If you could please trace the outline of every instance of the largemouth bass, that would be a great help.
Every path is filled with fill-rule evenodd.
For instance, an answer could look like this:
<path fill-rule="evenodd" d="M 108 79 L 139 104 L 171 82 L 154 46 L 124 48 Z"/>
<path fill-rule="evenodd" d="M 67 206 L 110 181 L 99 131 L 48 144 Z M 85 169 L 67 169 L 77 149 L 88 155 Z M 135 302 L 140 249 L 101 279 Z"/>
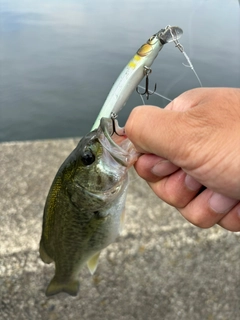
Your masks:
<path fill-rule="evenodd" d="M 83 265 L 87 263 L 90 272 L 94 274 L 101 250 L 106 247 L 115 240 L 122 228 L 128 180 L 127 175 L 128 168 L 136 161 L 139 155 L 129 140 L 124 136 L 124 131 L 118 127 L 117 120 L 109 116 L 113 113 L 118 113 L 125 104 L 131 94 L 143 78 L 148 82 L 148 76 L 151 72 L 151 65 L 165 44 L 176 40 L 182 35 L 182 28 L 167 26 L 149 38 L 147 42 L 142 45 L 120 74 L 109 93 L 92 128 L 92 131 L 81 140 L 76 148 L 63 163 L 56 175 L 49 192 L 46 202 L 44 211 L 42 235 L 40 243 L 40 256 L 45 263 L 55 262 L 55 275 L 46 289 L 46 295 L 53 295 L 61 292 L 65 292 L 71 295 L 77 295 L 79 288 L 79 272 Z M 146 94 L 150 94 L 146 87 Z"/>
<path fill-rule="evenodd" d="M 113 124 L 115 120 L 103 118 L 98 129 L 91 132 L 81 139 L 76 148 L 63 163 L 58 171 L 48 194 L 44 211 L 42 235 L 40 243 L 40 255 L 43 262 L 48 263 L 55 262 L 55 275 L 48 286 L 46 292 L 47 297 L 61 292 L 65 292 L 73 296 L 77 295 L 79 288 L 79 271 L 86 262 L 89 270 L 93 274 L 97 266 L 99 256 L 101 251 L 116 239 L 122 228 L 127 184 L 128 186 L 128 168 L 136 161 L 138 154 L 126 137 L 118 137 L 113 134 Z M 114 136 L 121 140 L 119 145 L 114 142 Z"/>

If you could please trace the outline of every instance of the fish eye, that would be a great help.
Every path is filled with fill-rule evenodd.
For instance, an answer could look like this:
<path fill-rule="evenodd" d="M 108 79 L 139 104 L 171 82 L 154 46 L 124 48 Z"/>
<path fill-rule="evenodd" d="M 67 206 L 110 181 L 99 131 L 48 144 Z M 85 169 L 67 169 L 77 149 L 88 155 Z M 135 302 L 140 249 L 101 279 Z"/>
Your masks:
<path fill-rule="evenodd" d="M 95 160 L 95 156 L 90 150 L 86 150 L 82 156 L 81 159 L 84 165 L 91 165 Z"/>

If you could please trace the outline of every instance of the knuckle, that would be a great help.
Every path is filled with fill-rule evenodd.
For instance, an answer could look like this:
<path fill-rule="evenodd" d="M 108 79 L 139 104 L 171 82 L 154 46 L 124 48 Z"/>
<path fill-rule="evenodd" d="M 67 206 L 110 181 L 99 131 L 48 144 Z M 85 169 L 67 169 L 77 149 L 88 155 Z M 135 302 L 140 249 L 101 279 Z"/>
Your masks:
<path fill-rule="evenodd" d="M 185 208 L 178 208 L 178 210 L 183 216 L 186 219 L 191 223 L 196 226 L 202 229 L 207 229 L 212 227 L 217 223 L 216 218 L 217 217 L 210 216 L 206 209 L 206 211 L 202 211 L 201 207 L 200 209 L 191 210 L 187 205 Z"/>
<path fill-rule="evenodd" d="M 179 210 L 183 210 L 188 204 L 190 200 L 191 202 L 192 195 L 188 193 L 176 192 L 172 192 L 174 191 L 170 188 L 165 187 L 162 192 L 161 197 L 161 199 L 170 205 L 177 208 Z"/>

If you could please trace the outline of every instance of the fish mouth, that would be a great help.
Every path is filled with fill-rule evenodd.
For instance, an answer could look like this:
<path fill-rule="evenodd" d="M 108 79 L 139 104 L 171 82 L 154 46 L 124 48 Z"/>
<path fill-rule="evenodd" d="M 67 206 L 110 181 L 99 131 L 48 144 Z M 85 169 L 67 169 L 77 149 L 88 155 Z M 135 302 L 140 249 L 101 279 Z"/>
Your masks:
<path fill-rule="evenodd" d="M 116 161 L 120 164 L 125 167 L 130 167 L 137 159 L 139 155 L 132 144 L 124 133 L 124 129 L 119 127 L 116 118 L 101 118 L 100 125 L 98 129 L 98 139 L 101 144 L 108 152 L 114 159 Z M 120 135 L 116 130 L 117 126 L 122 132 Z M 132 161 L 134 157 L 135 161 Z"/>

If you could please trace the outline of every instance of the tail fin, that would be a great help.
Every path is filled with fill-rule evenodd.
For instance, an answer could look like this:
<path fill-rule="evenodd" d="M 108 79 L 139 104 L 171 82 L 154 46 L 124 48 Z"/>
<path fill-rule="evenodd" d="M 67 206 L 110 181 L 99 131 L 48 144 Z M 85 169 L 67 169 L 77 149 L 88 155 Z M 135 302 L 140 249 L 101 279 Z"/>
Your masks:
<path fill-rule="evenodd" d="M 72 280 L 66 283 L 61 283 L 57 281 L 55 277 L 53 277 L 53 278 L 49 284 L 46 291 L 46 296 L 49 296 L 57 294 L 61 292 L 63 292 L 67 293 L 72 296 L 77 296 L 79 289 L 80 284 L 78 280 Z"/>

